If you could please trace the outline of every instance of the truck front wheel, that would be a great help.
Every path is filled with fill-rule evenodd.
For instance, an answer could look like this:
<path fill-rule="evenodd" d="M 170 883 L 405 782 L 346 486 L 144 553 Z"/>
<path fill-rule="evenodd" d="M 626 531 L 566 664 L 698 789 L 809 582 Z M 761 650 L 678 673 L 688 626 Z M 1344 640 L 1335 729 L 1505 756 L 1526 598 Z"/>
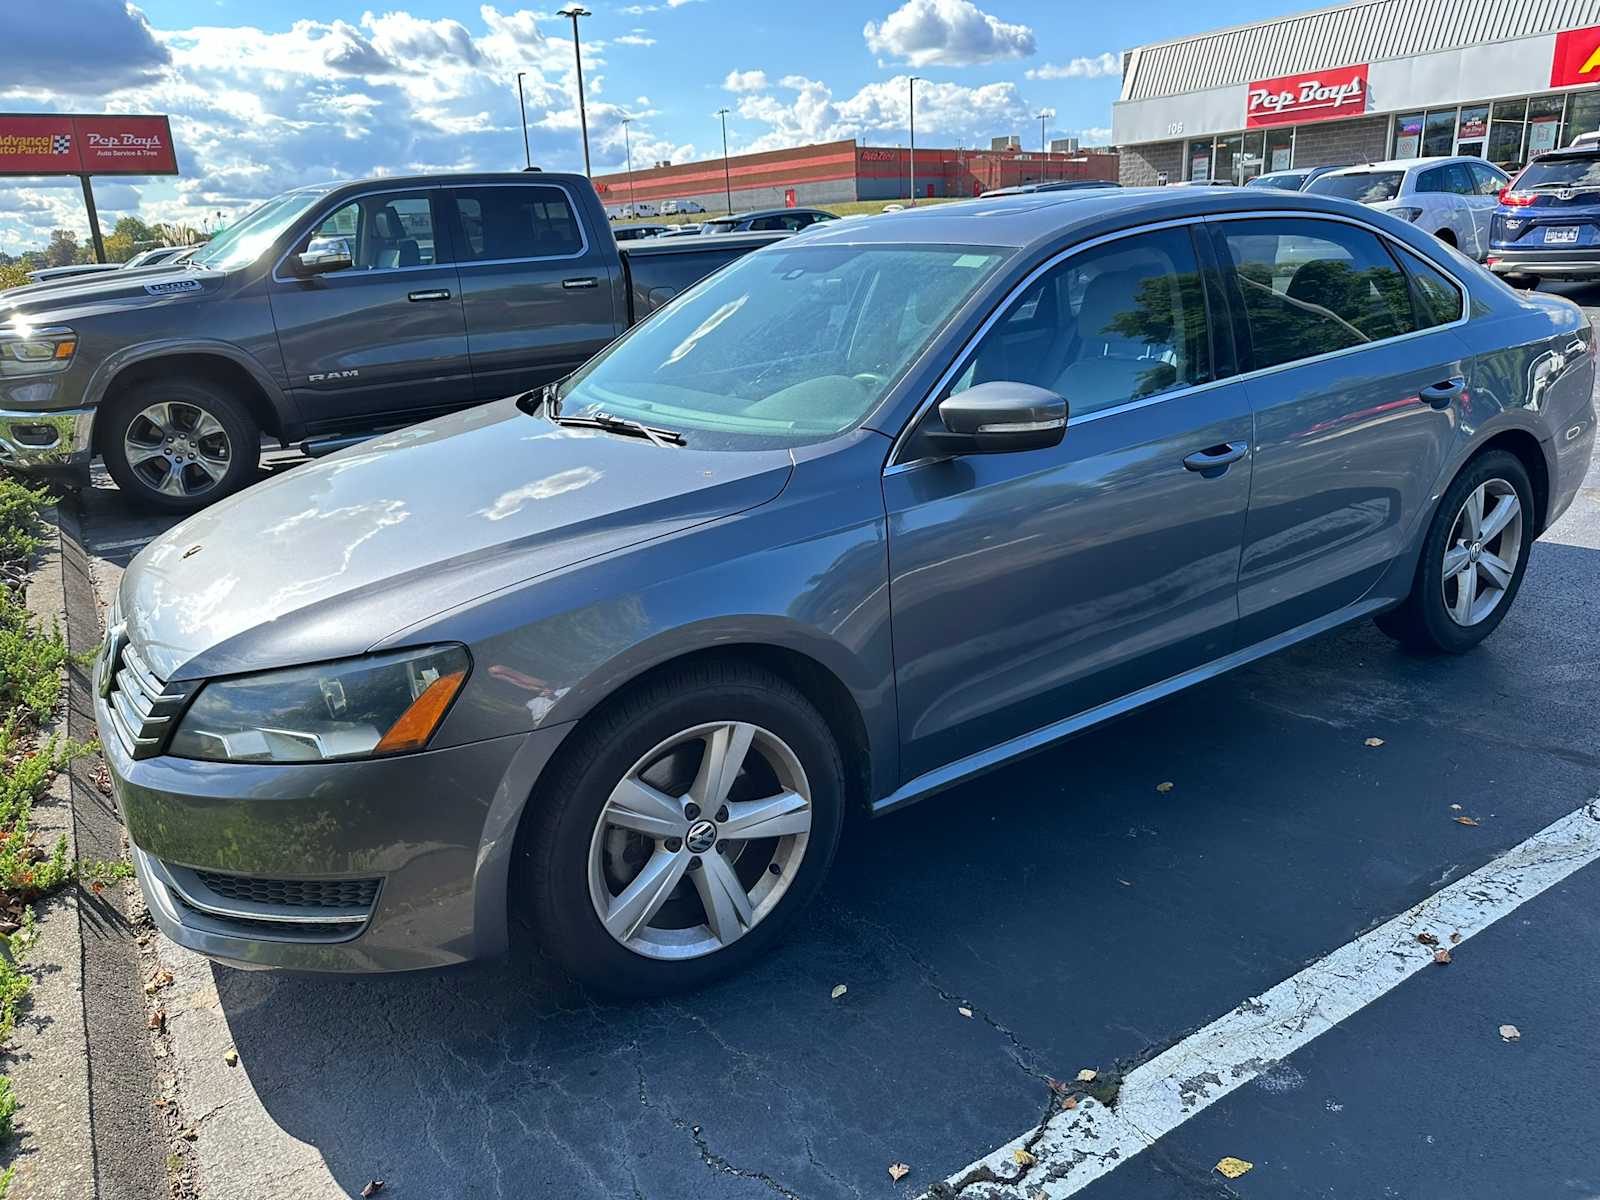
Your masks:
<path fill-rule="evenodd" d="M 207 379 L 153 379 L 136 385 L 112 402 L 104 412 L 99 444 L 108 470 L 121 490 L 136 503 L 169 512 L 194 512 L 251 483 L 259 467 L 260 431 L 247 406 Z"/>

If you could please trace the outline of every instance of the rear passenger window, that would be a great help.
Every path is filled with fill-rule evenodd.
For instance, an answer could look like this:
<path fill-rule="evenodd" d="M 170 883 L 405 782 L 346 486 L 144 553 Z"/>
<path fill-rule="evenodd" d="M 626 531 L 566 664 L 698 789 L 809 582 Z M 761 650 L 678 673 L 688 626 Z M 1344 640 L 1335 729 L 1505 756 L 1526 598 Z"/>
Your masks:
<path fill-rule="evenodd" d="M 1201 277 L 1188 229 L 1177 228 L 1122 238 L 1074 255 L 1029 286 L 985 337 L 952 391 L 996 380 L 1032 383 L 1063 395 L 1075 417 L 1206 381 L 1212 377 L 1209 335 Z"/>
<path fill-rule="evenodd" d="M 1417 313 L 1419 325 L 1424 328 L 1447 324 L 1462 318 L 1464 311 L 1464 302 L 1460 289 L 1442 273 L 1411 252 L 1402 250 L 1400 256 L 1415 286 L 1417 301 Z"/>
<path fill-rule="evenodd" d="M 457 259 L 464 262 L 510 260 L 572 256 L 583 252 L 583 239 L 567 194 L 557 186 L 513 186 L 455 188 L 452 194 L 462 245 Z"/>
<path fill-rule="evenodd" d="M 1375 235 L 1339 222 L 1285 219 L 1225 222 L 1222 234 L 1249 328 L 1252 370 L 1270 367 L 1411 332 L 1417 328 L 1406 277 Z"/>

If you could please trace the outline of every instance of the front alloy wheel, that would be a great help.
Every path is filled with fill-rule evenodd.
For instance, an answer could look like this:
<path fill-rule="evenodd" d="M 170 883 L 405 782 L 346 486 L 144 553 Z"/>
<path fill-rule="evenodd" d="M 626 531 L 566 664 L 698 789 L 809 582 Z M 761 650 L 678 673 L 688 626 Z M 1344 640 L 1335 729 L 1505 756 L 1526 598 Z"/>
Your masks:
<path fill-rule="evenodd" d="M 629 951 L 652 958 L 695 958 L 723 949 L 753 930 L 782 900 L 804 861 L 812 820 L 809 783 L 794 751 L 776 735 L 751 723 L 711 723 L 682 731 L 652 749 L 631 767 L 612 792 L 594 830 L 589 857 L 590 898 L 606 931 Z"/>
<path fill-rule="evenodd" d="M 233 448 L 226 429 L 212 414 L 194 405 L 172 401 L 158 401 L 142 409 L 129 425 L 124 436 L 124 455 L 131 471 L 153 492 L 183 501 L 196 501 L 217 489 L 226 478 L 233 456 Z"/>

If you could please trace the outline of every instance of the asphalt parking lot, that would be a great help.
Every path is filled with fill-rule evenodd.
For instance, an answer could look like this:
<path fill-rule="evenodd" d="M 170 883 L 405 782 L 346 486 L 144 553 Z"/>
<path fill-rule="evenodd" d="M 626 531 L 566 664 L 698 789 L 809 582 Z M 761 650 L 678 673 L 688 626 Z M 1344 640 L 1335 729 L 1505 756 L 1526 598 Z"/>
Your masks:
<path fill-rule="evenodd" d="M 434 974 L 350 980 L 234 972 L 161 944 L 161 963 L 173 972 L 164 1072 L 190 1127 L 204 1194 L 234 1198 L 353 1195 L 378 1178 L 392 1197 L 845 1197 L 919 1195 L 1060 1110 L 1055 1081 L 1094 1069 L 1101 1087 L 1600 796 L 1600 466 L 1571 512 L 1537 547 L 1515 610 L 1483 648 L 1459 660 L 1410 658 L 1365 622 L 1202 686 L 1047 753 L 848 833 L 827 887 L 788 942 L 748 974 L 697 994 L 639 1005 L 599 1003 L 562 980 L 525 944 L 507 959 Z M 1074 1194 L 1108 1197 L 1575 1197 L 1600 1195 L 1599 1096 L 1600 866 L 1577 870 L 1293 1053 Z M 80 497 L 82 531 L 102 600 L 140 545 L 171 521 L 124 512 L 106 479 Z M 1232 1182 L 1212 1168 L 1227 1155 L 1254 1165 Z M 1597 287 L 1560 289 L 1589 306 L 1600 305 Z M 1069 1194 L 1070 1164 L 1042 1192 Z M 963 1196 L 1012 1193 L 978 1179 Z"/>

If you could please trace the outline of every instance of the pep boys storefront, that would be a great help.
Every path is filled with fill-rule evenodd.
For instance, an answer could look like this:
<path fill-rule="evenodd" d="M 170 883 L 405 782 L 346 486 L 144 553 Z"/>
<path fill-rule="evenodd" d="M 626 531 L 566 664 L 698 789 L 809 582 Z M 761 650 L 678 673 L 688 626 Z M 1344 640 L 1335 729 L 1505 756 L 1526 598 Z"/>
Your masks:
<path fill-rule="evenodd" d="M 1600 0 L 1470 4 L 1447 0 L 1374 0 L 1138 48 L 1124 55 L 1123 97 L 1113 107 L 1113 137 L 1121 153 L 1121 182 L 1128 186 L 1211 179 L 1240 183 L 1267 172 L 1297 167 L 1450 154 L 1478 154 L 1510 170 L 1600 124 Z"/>

